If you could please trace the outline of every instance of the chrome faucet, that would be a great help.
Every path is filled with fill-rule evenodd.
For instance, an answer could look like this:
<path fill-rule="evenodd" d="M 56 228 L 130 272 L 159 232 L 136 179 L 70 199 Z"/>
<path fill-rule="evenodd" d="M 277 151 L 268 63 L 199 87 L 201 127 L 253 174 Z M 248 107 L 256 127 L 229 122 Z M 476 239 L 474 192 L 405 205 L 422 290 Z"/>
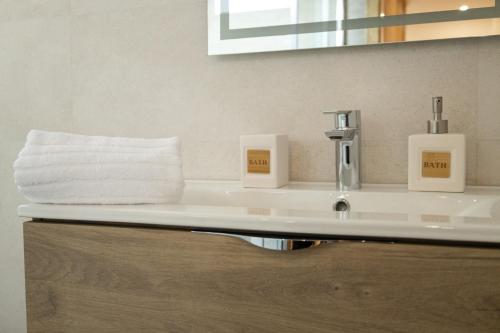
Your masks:
<path fill-rule="evenodd" d="M 361 136 L 361 118 L 360 111 L 356 110 L 349 110 L 345 111 L 327 111 L 323 114 L 332 114 L 335 118 L 335 128 L 324 133 L 331 140 L 336 142 L 336 166 L 337 188 L 342 191 L 346 191 L 360 189 L 361 185 L 360 165 L 361 145 L 360 134 Z"/>

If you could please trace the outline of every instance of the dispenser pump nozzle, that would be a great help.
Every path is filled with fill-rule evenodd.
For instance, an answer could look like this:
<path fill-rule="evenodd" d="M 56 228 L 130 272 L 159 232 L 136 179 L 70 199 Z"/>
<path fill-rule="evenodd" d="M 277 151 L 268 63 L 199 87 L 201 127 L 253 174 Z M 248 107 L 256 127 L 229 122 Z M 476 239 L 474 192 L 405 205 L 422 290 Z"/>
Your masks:
<path fill-rule="evenodd" d="M 442 120 L 443 101 L 443 97 L 432 97 L 433 107 L 433 119 L 428 121 L 427 126 L 427 132 L 431 134 L 441 134 L 448 133 L 448 120 Z"/>

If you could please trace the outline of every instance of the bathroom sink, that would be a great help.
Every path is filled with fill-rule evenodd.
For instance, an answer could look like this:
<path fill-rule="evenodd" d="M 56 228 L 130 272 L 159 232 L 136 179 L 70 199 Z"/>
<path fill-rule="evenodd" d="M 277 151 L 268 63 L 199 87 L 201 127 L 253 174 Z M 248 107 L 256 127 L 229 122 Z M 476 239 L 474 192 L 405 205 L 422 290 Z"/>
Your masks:
<path fill-rule="evenodd" d="M 437 215 L 479 217 L 500 217 L 500 189 L 487 187 L 479 188 L 469 188 L 466 193 L 458 193 L 408 192 L 405 187 L 397 185 L 364 185 L 362 190 L 346 192 L 336 192 L 334 185 L 329 184 L 301 183 L 296 183 L 280 189 L 240 189 L 227 182 L 224 189 L 217 187 L 207 188 L 205 183 L 191 183 L 183 198 L 185 204 L 258 208 L 270 209 L 278 213 L 286 210 L 300 214 L 300 211 L 314 211 L 330 213 L 331 217 L 335 217 L 332 207 L 337 200 L 343 199 L 349 202 L 351 213 L 387 213 L 417 215 Z"/>
<path fill-rule="evenodd" d="M 187 181 L 183 201 L 174 205 L 56 205 L 34 204 L 21 205 L 18 210 L 20 216 L 38 219 L 91 221 L 172 226 L 197 230 L 256 233 L 261 234 L 298 235 L 302 237 L 350 237 L 384 239 L 404 239 L 446 241 L 500 243 L 500 187 L 470 187 L 463 193 L 408 192 L 405 185 L 364 185 L 361 191 L 337 192 L 333 183 L 293 183 L 286 187 L 278 189 L 243 189 L 238 182 L 202 181 Z M 340 200 L 347 203 L 339 207 L 350 211 L 335 211 L 334 204 Z"/>

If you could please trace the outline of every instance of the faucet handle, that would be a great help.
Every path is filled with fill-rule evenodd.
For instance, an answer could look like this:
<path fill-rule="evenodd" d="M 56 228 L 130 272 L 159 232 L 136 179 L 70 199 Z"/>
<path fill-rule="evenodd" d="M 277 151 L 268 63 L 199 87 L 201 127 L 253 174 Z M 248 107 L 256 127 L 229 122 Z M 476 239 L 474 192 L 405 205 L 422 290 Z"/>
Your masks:
<path fill-rule="evenodd" d="M 335 128 L 338 129 L 356 128 L 360 128 L 361 124 L 361 116 L 359 110 L 340 110 L 336 111 L 324 111 L 323 113 L 327 115 L 335 115 Z"/>

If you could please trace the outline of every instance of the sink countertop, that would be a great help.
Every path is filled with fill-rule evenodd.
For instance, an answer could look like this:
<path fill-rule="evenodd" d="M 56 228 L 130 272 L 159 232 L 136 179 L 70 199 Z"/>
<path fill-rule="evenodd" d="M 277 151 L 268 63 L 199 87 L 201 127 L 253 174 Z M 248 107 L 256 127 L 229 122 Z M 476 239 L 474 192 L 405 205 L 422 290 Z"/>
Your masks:
<path fill-rule="evenodd" d="M 470 187 L 463 193 L 408 192 L 405 185 L 364 185 L 363 190 L 350 192 L 337 192 L 333 183 L 293 183 L 281 189 L 242 189 L 239 182 L 229 181 L 187 181 L 183 200 L 178 204 L 152 205 L 75 205 L 25 204 L 18 207 L 19 216 L 35 219 L 64 220 L 164 226 L 198 229 L 259 233 L 297 234 L 302 236 L 313 235 L 324 237 L 358 237 L 392 239 L 415 239 L 437 241 L 478 242 L 500 244 L 500 187 Z M 351 205 L 351 213 L 333 212 L 332 205 L 339 197 L 348 200 Z"/>

